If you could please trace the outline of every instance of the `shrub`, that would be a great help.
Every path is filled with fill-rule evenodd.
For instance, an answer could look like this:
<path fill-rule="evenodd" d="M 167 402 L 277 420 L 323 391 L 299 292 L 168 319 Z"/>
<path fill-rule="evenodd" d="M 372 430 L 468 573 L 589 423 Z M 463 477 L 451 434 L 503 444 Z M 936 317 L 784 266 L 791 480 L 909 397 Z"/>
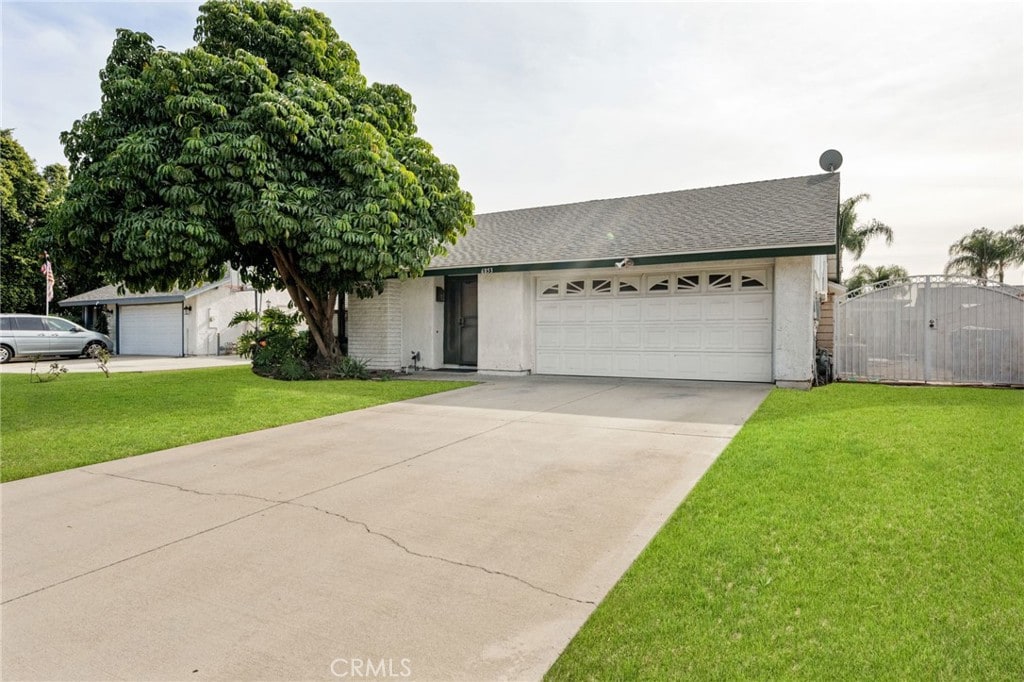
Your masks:
<path fill-rule="evenodd" d="M 40 358 L 38 355 L 32 357 L 33 364 L 30 370 L 30 382 L 44 383 L 58 379 L 64 374 L 68 372 L 67 367 L 56 362 L 50 364 L 48 370 L 44 373 L 37 371 L 37 364 Z"/>
<path fill-rule="evenodd" d="M 370 373 L 367 367 L 366 361 L 353 357 L 345 356 L 338 361 L 332 369 L 331 375 L 338 378 L 347 379 L 356 379 L 365 380 L 370 377 Z"/>
<path fill-rule="evenodd" d="M 99 369 L 104 373 L 105 377 L 109 379 L 110 373 L 108 364 L 111 357 L 110 351 L 101 347 L 96 349 L 93 358 L 96 362 Z"/>
<path fill-rule="evenodd" d="M 259 314 L 249 310 L 237 312 L 228 326 L 250 323 L 255 327 L 242 333 L 237 342 L 237 352 L 242 357 L 251 358 L 253 370 L 256 374 L 272 378 L 293 381 L 313 378 L 309 362 L 316 347 L 311 347 L 308 332 L 296 330 L 301 318 L 300 313 L 289 313 L 273 308 L 268 308 Z"/>
<path fill-rule="evenodd" d="M 242 333 L 233 347 L 239 356 L 251 359 L 253 372 L 261 376 L 289 381 L 333 378 L 366 380 L 372 378 L 366 360 L 345 356 L 336 361 L 328 361 L 318 357 L 316 348 L 307 331 L 296 331 L 302 318 L 298 312 L 290 313 L 269 307 L 260 314 L 250 310 L 244 310 L 235 314 L 228 326 L 247 324 L 252 326 Z"/>

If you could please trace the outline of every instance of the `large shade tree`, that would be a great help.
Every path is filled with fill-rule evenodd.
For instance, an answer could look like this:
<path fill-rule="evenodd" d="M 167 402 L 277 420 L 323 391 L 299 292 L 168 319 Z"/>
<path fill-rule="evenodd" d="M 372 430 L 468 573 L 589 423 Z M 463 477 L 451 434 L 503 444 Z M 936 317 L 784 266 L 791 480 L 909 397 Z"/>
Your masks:
<path fill-rule="evenodd" d="M 258 288 L 284 287 L 304 317 L 321 357 L 334 360 L 340 352 L 332 322 L 340 295 L 368 295 L 381 289 L 386 279 L 417 276 L 473 223 L 471 195 L 459 188 L 457 169 L 440 162 L 427 142 L 417 136 L 412 98 L 398 86 L 367 83 L 353 49 L 341 40 L 324 14 L 281 1 L 212 0 L 200 7 L 193 48 L 178 53 L 154 46 L 149 34 L 120 29 L 100 78 L 102 105 L 61 136 L 72 172 L 58 234 L 110 281 L 119 281 L 132 290 L 189 286 L 218 278 L 227 262 Z"/>
<path fill-rule="evenodd" d="M 45 179 L 36 171 L 34 163 L 9 130 L 0 130 L 0 310 L 7 312 L 36 312 L 37 291 L 43 280 L 39 275 L 39 259 L 35 257 L 29 242 L 32 232 L 44 215 L 46 191 Z"/>
<path fill-rule="evenodd" d="M 49 246 L 46 229 L 51 215 L 61 202 L 67 183 L 67 169 L 59 164 L 48 165 L 40 173 L 31 158 L 9 129 L 0 130 L 0 311 L 9 312 L 42 313 L 45 309 L 45 279 L 40 270 L 43 261 L 42 254 Z M 58 255 L 56 262 L 55 296 L 59 298 L 82 291 L 96 284 L 96 279 L 87 277 L 83 280 L 76 271 L 65 268 L 62 260 Z"/>
<path fill-rule="evenodd" d="M 950 246 L 949 251 L 950 258 L 945 269 L 946 273 L 959 273 L 981 278 L 988 278 L 992 272 L 1000 282 L 1004 282 L 1005 269 L 1024 263 L 1024 227 L 1015 226 L 1003 232 L 995 231 L 984 227 L 976 229 Z"/>

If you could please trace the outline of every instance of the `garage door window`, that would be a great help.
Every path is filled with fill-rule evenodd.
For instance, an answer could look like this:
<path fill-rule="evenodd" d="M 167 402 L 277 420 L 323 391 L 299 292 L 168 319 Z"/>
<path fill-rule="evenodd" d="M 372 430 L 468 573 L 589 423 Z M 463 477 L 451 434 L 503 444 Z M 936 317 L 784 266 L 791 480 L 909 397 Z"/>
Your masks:
<path fill-rule="evenodd" d="M 767 284 L 766 272 L 763 270 L 755 271 L 742 271 L 741 276 L 740 285 L 741 289 L 750 290 L 763 289 L 767 288 Z"/>
<path fill-rule="evenodd" d="M 618 279 L 618 294 L 632 294 L 640 292 L 640 277 L 622 277 Z"/>
<path fill-rule="evenodd" d="M 669 290 L 669 283 L 670 279 L 668 276 L 657 275 L 653 276 L 648 276 L 647 285 L 647 293 L 667 293 Z"/>
<path fill-rule="evenodd" d="M 537 299 L 551 299 L 633 296 L 639 297 L 686 294 L 754 293 L 771 290 L 770 270 L 766 268 L 747 269 L 726 271 L 685 271 L 663 274 L 629 275 L 606 277 L 562 279 L 537 279 Z"/>
<path fill-rule="evenodd" d="M 732 277 L 731 273 L 710 273 L 708 279 L 708 286 L 709 290 L 730 290 L 732 287 Z"/>
<path fill-rule="evenodd" d="M 690 292 L 699 291 L 700 287 L 700 274 L 684 274 L 676 277 L 676 291 L 681 292 Z"/>

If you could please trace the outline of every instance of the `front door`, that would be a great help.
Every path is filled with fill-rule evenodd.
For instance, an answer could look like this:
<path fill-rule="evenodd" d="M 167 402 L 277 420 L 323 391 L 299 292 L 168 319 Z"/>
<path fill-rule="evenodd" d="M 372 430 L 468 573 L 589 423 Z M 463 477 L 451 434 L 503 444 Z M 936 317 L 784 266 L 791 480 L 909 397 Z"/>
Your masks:
<path fill-rule="evenodd" d="M 445 364 L 454 365 L 477 366 L 477 319 L 477 276 L 471 276 L 453 276 L 445 278 L 445 321 L 444 360 Z"/>

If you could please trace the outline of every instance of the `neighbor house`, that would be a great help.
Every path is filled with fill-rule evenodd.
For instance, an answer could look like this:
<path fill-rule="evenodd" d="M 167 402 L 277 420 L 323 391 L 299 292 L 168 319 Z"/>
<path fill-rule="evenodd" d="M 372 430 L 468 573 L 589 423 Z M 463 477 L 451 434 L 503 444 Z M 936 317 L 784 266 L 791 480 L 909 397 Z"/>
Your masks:
<path fill-rule="evenodd" d="M 368 299 L 350 299 L 348 318 L 349 353 L 376 368 L 474 368 L 483 373 L 573 375 L 767 382 L 796 387 L 809 386 L 813 375 L 817 317 L 830 275 L 835 280 L 840 175 L 834 173 L 477 215 L 477 225 L 442 257 L 434 258 L 422 278 L 388 281 L 381 295 Z"/>
<path fill-rule="evenodd" d="M 262 294 L 243 283 L 237 271 L 230 270 L 221 280 L 187 290 L 151 291 L 143 293 L 119 292 L 116 286 L 106 286 L 60 301 L 61 307 L 80 307 L 87 326 L 94 326 L 93 317 L 100 312 L 107 314 L 109 327 L 118 354 L 170 356 L 215 355 L 228 352 L 241 333 L 245 330 L 243 326 L 229 327 L 229 323 L 236 313 L 243 310 L 261 310 L 267 307 L 286 307 L 289 300 L 288 293 L 274 290 Z"/>

